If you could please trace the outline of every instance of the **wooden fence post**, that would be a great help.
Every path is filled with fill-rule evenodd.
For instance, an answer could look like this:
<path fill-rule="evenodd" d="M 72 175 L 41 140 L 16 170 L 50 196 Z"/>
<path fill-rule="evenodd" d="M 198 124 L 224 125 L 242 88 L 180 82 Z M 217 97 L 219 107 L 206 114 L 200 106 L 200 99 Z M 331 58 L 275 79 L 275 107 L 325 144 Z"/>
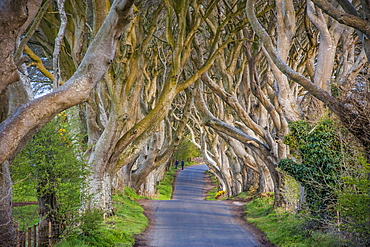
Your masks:
<path fill-rule="evenodd" d="M 33 241 L 34 239 L 33 244 L 34 242 L 33 246 L 36 247 L 37 247 L 37 225 L 33 225 Z"/>
<path fill-rule="evenodd" d="M 27 246 L 30 247 L 31 247 L 31 235 L 32 237 L 31 232 L 32 228 L 30 226 L 27 230 Z"/>
<path fill-rule="evenodd" d="M 37 244 L 39 247 L 40 239 L 40 222 L 38 222 L 37 225 L 37 233 L 38 231 L 37 236 Z"/>
<path fill-rule="evenodd" d="M 48 222 L 49 230 L 49 238 L 48 236 L 49 241 L 49 245 L 52 246 L 52 222 L 50 221 Z"/>
<path fill-rule="evenodd" d="M 40 222 L 28 228 L 23 231 L 17 230 L 17 238 L 18 240 L 17 247 L 36 247 L 40 245 L 41 238 L 40 231 Z M 58 233 L 66 228 L 65 224 L 58 226 L 58 229 L 53 229 L 54 224 L 50 221 L 48 221 L 47 224 L 47 232 L 48 236 L 47 243 L 51 246 L 53 245 L 57 238 L 55 238 L 54 234 Z M 77 210 L 71 213 L 67 213 L 64 219 L 73 220 L 80 214 Z"/>

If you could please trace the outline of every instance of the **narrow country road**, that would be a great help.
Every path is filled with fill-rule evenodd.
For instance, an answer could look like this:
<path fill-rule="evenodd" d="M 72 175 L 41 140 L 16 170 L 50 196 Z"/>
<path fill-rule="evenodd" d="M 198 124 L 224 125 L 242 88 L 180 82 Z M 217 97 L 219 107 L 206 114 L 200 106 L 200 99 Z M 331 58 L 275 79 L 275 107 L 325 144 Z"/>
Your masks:
<path fill-rule="evenodd" d="M 151 235 L 151 239 L 150 246 L 161 247 L 184 247 L 201 246 L 205 247 L 212 246 L 242 246 L 247 247 L 260 246 L 251 233 L 247 232 L 243 227 L 235 223 L 228 204 L 222 201 L 206 201 L 202 198 L 205 192 L 204 172 L 209 168 L 205 165 L 194 165 L 196 166 L 187 167 L 183 170 L 179 171 L 176 181 L 173 200 L 167 201 L 154 201 L 153 206 L 155 210 L 155 225 Z"/>

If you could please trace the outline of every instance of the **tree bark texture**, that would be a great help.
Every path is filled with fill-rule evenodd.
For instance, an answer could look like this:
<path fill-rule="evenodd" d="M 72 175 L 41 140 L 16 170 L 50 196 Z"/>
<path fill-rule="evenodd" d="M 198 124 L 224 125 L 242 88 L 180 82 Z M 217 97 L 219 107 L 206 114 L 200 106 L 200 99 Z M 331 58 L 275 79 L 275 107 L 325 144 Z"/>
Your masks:
<path fill-rule="evenodd" d="M 116 1 L 111 10 L 104 24 L 103 24 L 96 37 L 91 44 L 83 60 L 75 73 L 65 84 L 54 91 L 42 97 L 36 99 L 20 107 L 13 116 L 9 118 L 0 125 L 0 161 L 1 163 L 13 155 L 17 147 L 25 136 L 39 129 L 49 121 L 57 114 L 63 110 L 82 102 L 88 98 L 90 92 L 95 86 L 97 82 L 104 74 L 107 70 L 114 56 L 116 45 L 123 32 L 131 20 L 131 7 L 134 1 Z"/>
<path fill-rule="evenodd" d="M 0 240 L 1 246 L 7 247 L 11 247 L 16 246 L 16 228 L 14 224 L 12 212 L 12 182 L 9 169 L 9 163 L 10 162 L 6 161 L 1 164 L 0 177 L 0 215 L 1 213 L 0 222 Z"/>

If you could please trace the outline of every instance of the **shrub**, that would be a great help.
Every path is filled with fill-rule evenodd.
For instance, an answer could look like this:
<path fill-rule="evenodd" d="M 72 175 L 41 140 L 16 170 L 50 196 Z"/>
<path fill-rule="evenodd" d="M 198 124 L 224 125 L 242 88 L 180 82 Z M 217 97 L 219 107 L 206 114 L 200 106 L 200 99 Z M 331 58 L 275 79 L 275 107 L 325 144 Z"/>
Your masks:
<path fill-rule="evenodd" d="M 39 217 L 43 220 L 47 219 L 61 226 L 67 224 L 65 215 L 75 211 L 80 207 L 83 196 L 80 192 L 85 185 L 84 181 L 87 174 L 84 163 L 75 157 L 75 145 L 68 131 L 69 125 L 65 114 L 60 114 L 39 131 L 15 159 L 11 167 L 12 180 L 16 182 L 13 187 L 13 196 L 16 201 L 36 201 L 37 199 L 43 204 L 39 208 L 40 213 Z M 49 234 L 45 232 L 43 232 L 45 236 Z M 56 235 L 61 234 L 56 231 Z M 63 227 L 57 227 L 59 230 Z"/>
<path fill-rule="evenodd" d="M 215 195 L 214 198 L 216 198 L 216 199 L 225 194 L 225 191 L 223 190 L 218 191 Z"/>

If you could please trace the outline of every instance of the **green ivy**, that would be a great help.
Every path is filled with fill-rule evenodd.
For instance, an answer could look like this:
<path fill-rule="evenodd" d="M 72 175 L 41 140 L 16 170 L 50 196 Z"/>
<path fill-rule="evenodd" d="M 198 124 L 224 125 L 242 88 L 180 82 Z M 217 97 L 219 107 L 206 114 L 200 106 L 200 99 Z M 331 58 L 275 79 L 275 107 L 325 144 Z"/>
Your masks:
<path fill-rule="evenodd" d="M 340 144 L 338 136 L 337 126 L 332 119 L 324 119 L 312 126 L 304 121 L 298 121 L 290 123 L 290 132 L 285 138 L 285 143 L 289 145 L 295 158 L 298 162 L 291 159 L 284 159 L 279 162 L 278 167 L 293 177 L 305 187 L 307 204 L 312 214 L 321 218 L 331 217 L 334 216 L 333 210 L 333 206 L 337 198 L 334 188 L 337 186 L 339 180 L 341 163 L 343 156 L 340 150 Z"/>

